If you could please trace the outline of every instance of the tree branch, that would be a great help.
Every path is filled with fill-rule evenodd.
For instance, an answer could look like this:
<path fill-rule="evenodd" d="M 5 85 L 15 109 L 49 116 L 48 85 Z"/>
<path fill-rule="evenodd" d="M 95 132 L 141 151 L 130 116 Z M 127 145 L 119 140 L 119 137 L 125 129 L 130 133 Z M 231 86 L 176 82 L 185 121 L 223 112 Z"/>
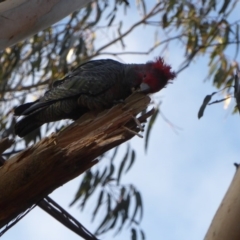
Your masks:
<path fill-rule="evenodd" d="M 120 41 L 126 36 L 130 33 L 137 27 L 140 25 L 145 23 L 147 19 L 151 18 L 152 17 L 162 10 L 164 9 L 159 8 L 161 4 L 162 3 L 157 3 L 148 14 L 144 16 L 141 20 L 132 25 L 131 27 L 118 37 L 96 50 L 95 54 L 92 54 L 94 55 L 90 57 L 93 57 L 98 55 L 102 52 L 101 51 L 107 48 L 113 44 L 119 41 Z"/>
<path fill-rule="evenodd" d="M 132 138 L 140 129 L 133 117 L 145 110 L 150 102 L 150 97 L 136 93 L 127 98 L 125 104 L 119 104 L 108 110 L 97 114 L 92 112 L 85 115 L 59 133 L 45 138 L 33 146 L 17 154 L 8 160 L 0 169 L 0 228 L 9 222 L 9 221 L 60 186 L 79 175 L 97 163 L 96 158 L 112 148 Z M 138 118 L 139 122 L 145 122 L 148 117 L 153 113 L 153 110 Z M 126 131 L 123 127 L 126 127 L 134 132 Z"/>

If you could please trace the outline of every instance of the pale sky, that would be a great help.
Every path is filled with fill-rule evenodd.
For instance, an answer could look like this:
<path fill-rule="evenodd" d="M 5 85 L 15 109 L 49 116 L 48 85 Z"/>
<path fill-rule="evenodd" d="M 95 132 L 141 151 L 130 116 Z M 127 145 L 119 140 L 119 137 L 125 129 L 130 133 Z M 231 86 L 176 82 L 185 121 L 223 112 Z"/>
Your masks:
<path fill-rule="evenodd" d="M 148 152 L 144 153 L 144 140 L 135 136 L 130 145 L 137 151 L 137 159 L 132 169 L 124 179 L 124 183 L 133 183 L 142 193 L 144 208 L 144 216 L 141 225 L 148 239 L 181 240 L 202 240 L 217 209 L 228 187 L 235 172 L 234 162 L 239 162 L 239 150 L 238 137 L 240 118 L 238 114 L 232 115 L 233 101 L 227 110 L 223 109 L 222 103 L 207 107 L 204 116 L 201 120 L 197 120 L 197 112 L 205 96 L 216 90 L 212 85 L 210 81 L 202 82 L 208 71 L 207 67 L 208 61 L 205 57 L 194 63 L 177 76 L 176 80 L 164 90 L 157 94 L 152 98 L 163 100 L 161 109 L 166 117 L 173 123 L 182 129 L 176 134 L 163 119 L 159 116 L 151 133 Z M 2 239 L 11 240 L 50 240 L 54 239 L 63 240 L 69 239 L 74 240 L 80 239 L 76 234 L 67 229 L 44 212 L 36 207 L 14 227 L 3 235 Z M 98 224 L 90 222 L 92 209 L 95 205 L 88 204 L 84 212 L 80 212 L 76 203 L 72 208 L 67 207 L 72 200 L 80 182 L 81 176 L 52 192 L 51 197 L 72 214 L 93 233 Z M 125 40 L 127 46 L 126 51 L 139 51 L 149 44 L 147 36 L 151 34 L 151 30 L 141 28 Z M 166 61 L 176 70 L 184 58 L 183 47 L 171 44 L 165 57 Z M 145 62 L 159 56 L 160 48 L 148 56 L 139 56 L 135 55 L 120 57 L 126 62 Z M 123 232 L 114 239 L 119 240 L 131 239 L 129 229 L 124 228 Z M 100 239 L 109 240 L 113 238 L 113 232 L 100 236 Z M 121 51 L 120 44 L 108 50 Z M 217 95 L 216 99 L 221 99 L 222 95 Z"/>

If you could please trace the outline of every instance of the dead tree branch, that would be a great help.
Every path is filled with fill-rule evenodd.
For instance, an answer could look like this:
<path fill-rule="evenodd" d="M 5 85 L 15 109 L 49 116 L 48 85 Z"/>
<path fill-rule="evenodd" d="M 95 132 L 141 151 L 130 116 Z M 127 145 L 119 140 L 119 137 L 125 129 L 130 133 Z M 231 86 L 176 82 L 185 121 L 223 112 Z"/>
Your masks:
<path fill-rule="evenodd" d="M 145 110 L 150 102 L 150 97 L 137 93 L 135 93 L 128 98 L 125 103 L 117 105 L 110 109 L 100 113 L 90 113 L 86 114 L 62 131 L 45 138 L 36 144 L 10 158 L 0 169 L 0 227 L 2 227 L 19 214 L 46 196 L 60 186 L 84 172 L 98 162 L 96 158 L 105 152 L 118 145 L 132 138 L 140 129 L 133 117 Z M 147 118 L 153 114 L 154 109 L 138 118 L 139 123 L 145 122 Z M 126 128 L 132 130 L 127 132 Z"/>

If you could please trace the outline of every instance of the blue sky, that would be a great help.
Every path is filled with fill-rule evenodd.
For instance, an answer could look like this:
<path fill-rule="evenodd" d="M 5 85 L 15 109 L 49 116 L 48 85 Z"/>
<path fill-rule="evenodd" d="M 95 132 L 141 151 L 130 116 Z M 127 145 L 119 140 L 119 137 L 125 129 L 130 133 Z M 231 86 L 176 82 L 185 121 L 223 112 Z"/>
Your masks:
<path fill-rule="evenodd" d="M 153 96 L 153 99 L 163 99 L 161 109 L 166 117 L 173 123 L 181 128 L 177 135 L 163 119 L 159 116 L 150 137 L 149 148 L 146 155 L 144 151 L 144 140 L 136 137 L 130 142 L 137 153 L 137 160 L 133 168 L 124 179 L 125 183 L 134 183 L 142 193 L 144 208 L 144 217 L 141 225 L 147 235 L 147 239 L 186 240 L 192 239 L 199 240 L 203 238 L 218 207 L 228 187 L 235 172 L 234 162 L 239 162 L 238 134 L 239 130 L 239 114 L 231 115 L 233 104 L 225 111 L 222 104 L 210 105 L 206 110 L 204 116 L 201 120 L 197 120 L 197 113 L 205 95 L 212 93 L 216 89 L 212 86 L 211 81 L 202 82 L 208 71 L 207 66 L 208 61 L 205 57 L 191 64 L 189 68 L 180 73 L 174 82 L 161 92 Z M 77 235 L 68 230 L 40 209 L 36 208 L 4 235 L 2 239 L 37 240 L 50 240 L 80 239 Z M 90 221 L 92 211 L 91 204 L 88 204 L 84 212 L 80 212 L 76 205 L 70 208 L 68 207 L 80 183 L 81 176 L 61 187 L 52 193 L 51 197 L 72 214 L 90 230 L 94 231 L 97 224 Z M 137 51 L 145 48 L 147 44 L 152 44 L 147 37 L 152 34 L 151 29 L 141 28 L 128 37 L 125 42 L 128 47 L 124 50 Z M 164 56 L 166 60 L 176 70 L 184 58 L 182 47 L 172 44 Z M 134 55 L 121 57 L 124 62 L 145 62 L 159 55 L 159 49 L 149 56 L 140 56 Z M 117 240 L 130 239 L 128 230 L 115 238 Z M 108 50 L 121 51 L 120 44 L 112 47 Z M 110 233 L 100 239 L 109 240 L 114 236 Z M 221 94 L 216 97 L 221 98 Z"/>

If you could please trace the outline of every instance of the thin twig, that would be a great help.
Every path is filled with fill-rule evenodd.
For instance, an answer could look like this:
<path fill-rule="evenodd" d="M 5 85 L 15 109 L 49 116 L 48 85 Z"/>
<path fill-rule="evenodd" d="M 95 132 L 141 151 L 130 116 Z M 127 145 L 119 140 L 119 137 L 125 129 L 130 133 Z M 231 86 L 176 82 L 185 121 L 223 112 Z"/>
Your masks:
<path fill-rule="evenodd" d="M 140 134 L 124 126 L 122 126 L 122 128 L 131 133 L 141 138 L 142 138 L 144 137 Z"/>

